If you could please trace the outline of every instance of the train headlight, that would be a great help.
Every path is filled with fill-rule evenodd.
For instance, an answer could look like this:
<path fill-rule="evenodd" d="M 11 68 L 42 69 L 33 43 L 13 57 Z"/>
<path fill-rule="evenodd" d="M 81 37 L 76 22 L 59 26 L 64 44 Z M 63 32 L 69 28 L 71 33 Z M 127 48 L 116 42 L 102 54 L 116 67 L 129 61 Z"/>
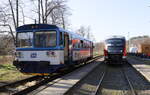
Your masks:
<path fill-rule="evenodd" d="M 23 56 L 22 52 L 16 52 L 15 54 L 17 58 L 23 58 Z"/>
<path fill-rule="evenodd" d="M 123 50 L 120 50 L 120 52 L 123 52 Z"/>
<path fill-rule="evenodd" d="M 56 53 L 53 51 L 47 51 L 46 54 L 47 56 L 52 57 L 56 57 Z"/>
<path fill-rule="evenodd" d="M 107 47 L 110 46 L 114 45 L 112 44 L 107 44 Z"/>

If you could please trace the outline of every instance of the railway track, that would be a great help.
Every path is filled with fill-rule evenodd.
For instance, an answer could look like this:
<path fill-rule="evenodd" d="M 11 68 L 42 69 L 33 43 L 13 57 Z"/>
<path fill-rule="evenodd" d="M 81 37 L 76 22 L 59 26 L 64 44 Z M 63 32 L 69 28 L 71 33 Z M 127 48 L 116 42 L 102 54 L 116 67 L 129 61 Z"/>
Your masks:
<path fill-rule="evenodd" d="M 48 78 L 42 79 L 41 81 L 34 85 L 27 88 L 14 93 L 11 95 L 25 95 L 35 90 L 41 86 L 48 83 L 49 82 L 50 82 L 66 74 L 64 73 L 60 74 L 59 74 L 51 76 Z"/>
<path fill-rule="evenodd" d="M 11 88 L 15 88 L 19 86 L 20 85 L 26 84 L 28 82 L 37 81 L 43 78 L 42 76 L 32 76 L 34 77 L 30 77 L 22 80 L 17 81 L 7 84 L 0 86 L 0 92 L 11 92 L 10 88 L 11 90 Z"/>
<path fill-rule="evenodd" d="M 131 65 L 132 64 L 127 61 L 127 65 L 123 68 L 124 70 L 123 69 L 125 76 L 126 74 L 127 79 L 130 83 L 133 89 L 133 95 L 150 95 L 150 83 L 140 72 L 135 69 L 137 68 L 135 68 Z M 138 65 L 140 65 L 139 63 Z"/>
<path fill-rule="evenodd" d="M 79 81 L 72 87 L 66 92 L 65 93 L 64 95 L 94 95 L 96 94 L 96 90 L 100 89 L 99 88 L 98 85 L 100 85 L 103 80 L 104 77 L 106 73 L 106 65 L 103 61 L 102 63 L 99 63 L 101 64 L 97 63 L 98 64 L 100 65 L 97 66 Z"/>
<path fill-rule="evenodd" d="M 42 76 L 36 76 L 29 78 L 23 80 L 17 81 L 16 82 L 1 86 L 0 89 L 0 94 L 1 92 L 4 93 L 8 93 L 12 95 L 25 95 L 35 90 L 41 86 L 47 84 L 48 82 L 52 82 L 52 81 L 65 75 L 66 74 L 67 74 L 75 70 L 76 69 L 77 69 L 89 63 L 91 63 L 99 58 L 101 56 L 97 56 L 93 58 L 93 59 L 86 62 L 84 62 L 84 64 L 76 66 L 74 68 L 63 71 L 63 73 L 56 73 L 49 76 L 45 78 Z M 9 89 L 14 89 L 18 87 L 19 86 L 26 84 L 28 82 L 33 82 L 31 81 L 35 81 L 37 82 L 33 84 L 33 85 L 26 87 L 22 89 L 16 90 L 11 90 Z"/>
<path fill-rule="evenodd" d="M 132 83 L 128 77 L 129 76 L 125 73 L 125 69 L 123 68 L 122 67 L 122 72 L 124 76 L 127 81 L 128 85 L 130 86 L 130 90 L 132 94 L 130 95 L 138 95 L 136 92 Z"/>
<path fill-rule="evenodd" d="M 120 65 L 110 65 L 101 63 L 96 69 L 91 72 L 84 78 L 81 80 L 65 93 L 65 95 L 150 95 L 150 83 L 134 68 L 132 66 L 130 63 L 126 62 L 126 64 Z"/>
<path fill-rule="evenodd" d="M 119 70 L 117 67 L 118 71 L 118 73 L 119 71 L 121 75 L 122 73 L 122 79 L 124 79 L 124 83 L 125 81 L 127 86 L 125 87 L 129 87 L 125 89 L 127 89 L 126 93 L 121 93 L 121 95 L 126 95 L 128 93 L 130 95 L 138 95 L 136 92 L 132 83 L 128 77 L 128 76 L 125 72 L 124 66 L 120 66 Z M 105 77 L 108 72 L 108 70 L 105 70 L 105 72 L 103 72 L 103 76 L 101 78 L 97 87 L 95 91 L 96 92 L 91 95 L 104 95 L 101 93 L 103 93 L 102 89 L 107 87 L 104 86 L 108 84 L 105 80 L 109 80 L 105 78 L 107 77 Z M 107 69 L 109 69 L 108 66 Z M 108 74 L 107 76 L 109 76 Z"/>
<path fill-rule="evenodd" d="M 102 74 L 102 76 L 99 82 L 97 87 L 96 88 L 95 92 L 91 94 L 93 95 L 97 95 L 98 93 L 98 91 L 101 85 L 103 80 L 104 80 L 104 77 L 106 73 L 106 69 Z"/>

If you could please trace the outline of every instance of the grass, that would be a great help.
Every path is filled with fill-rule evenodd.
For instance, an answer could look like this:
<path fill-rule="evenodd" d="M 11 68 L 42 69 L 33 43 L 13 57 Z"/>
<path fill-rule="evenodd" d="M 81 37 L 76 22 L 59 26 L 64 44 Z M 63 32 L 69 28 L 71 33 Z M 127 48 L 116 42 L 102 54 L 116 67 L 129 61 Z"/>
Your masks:
<path fill-rule="evenodd" d="M 10 82 L 23 79 L 29 77 L 29 75 L 25 75 L 21 73 L 11 64 L 0 64 L 0 82 Z"/>
<path fill-rule="evenodd" d="M 14 67 L 12 63 L 13 59 L 13 58 L 9 56 L 0 56 L 0 82 L 10 82 L 23 79 L 32 76 L 30 75 L 25 75 L 18 71 L 15 66 Z"/>
<path fill-rule="evenodd" d="M 0 56 L 0 64 L 5 64 L 12 63 L 14 59 L 14 57 L 12 56 Z"/>
<path fill-rule="evenodd" d="M 96 56 L 103 55 L 103 52 L 93 52 L 93 56 Z"/>

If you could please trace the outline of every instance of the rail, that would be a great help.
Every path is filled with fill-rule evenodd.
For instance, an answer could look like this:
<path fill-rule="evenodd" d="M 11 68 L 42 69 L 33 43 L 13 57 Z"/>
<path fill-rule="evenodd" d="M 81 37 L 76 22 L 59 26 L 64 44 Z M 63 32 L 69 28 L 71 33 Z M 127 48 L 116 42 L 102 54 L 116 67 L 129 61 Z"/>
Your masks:
<path fill-rule="evenodd" d="M 106 71 L 104 71 L 100 80 L 97 87 L 96 86 L 96 90 L 93 94 L 92 92 L 92 95 L 97 95 L 99 89 L 101 85 L 103 80 L 106 73 Z"/>
<path fill-rule="evenodd" d="M 131 90 L 132 95 L 137 95 L 136 91 L 134 90 L 134 86 L 132 84 L 130 80 L 126 74 L 124 70 L 124 68 L 122 68 L 122 71 L 124 76 L 128 83 Z"/>
<path fill-rule="evenodd" d="M 35 81 L 33 80 L 38 80 L 42 78 L 42 76 L 32 76 L 34 77 L 25 78 L 27 79 L 20 80 L 7 84 L 0 86 L 0 92 L 8 91 L 8 88 L 13 88 L 18 86 L 22 84 L 24 84 L 28 82 Z"/>

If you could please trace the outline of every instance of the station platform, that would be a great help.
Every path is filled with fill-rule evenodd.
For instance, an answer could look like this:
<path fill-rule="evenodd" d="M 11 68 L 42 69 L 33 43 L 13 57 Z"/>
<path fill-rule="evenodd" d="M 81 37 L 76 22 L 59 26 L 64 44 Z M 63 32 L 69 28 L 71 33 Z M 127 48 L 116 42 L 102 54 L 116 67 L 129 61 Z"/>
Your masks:
<path fill-rule="evenodd" d="M 144 62 L 137 60 L 133 58 L 128 57 L 127 59 L 130 64 L 131 62 L 131 64 L 135 69 L 136 67 L 137 72 L 138 70 L 150 83 L 150 64 L 145 64 Z"/>
<path fill-rule="evenodd" d="M 96 67 L 105 59 L 101 58 L 99 59 L 94 62 L 89 64 L 74 71 L 60 78 L 55 80 L 52 82 L 48 83 L 45 87 L 46 88 L 42 90 L 37 93 L 37 92 L 33 94 L 40 95 L 62 95 L 68 91 L 68 89 L 69 89 L 79 81 L 83 78 L 89 73 Z"/>

